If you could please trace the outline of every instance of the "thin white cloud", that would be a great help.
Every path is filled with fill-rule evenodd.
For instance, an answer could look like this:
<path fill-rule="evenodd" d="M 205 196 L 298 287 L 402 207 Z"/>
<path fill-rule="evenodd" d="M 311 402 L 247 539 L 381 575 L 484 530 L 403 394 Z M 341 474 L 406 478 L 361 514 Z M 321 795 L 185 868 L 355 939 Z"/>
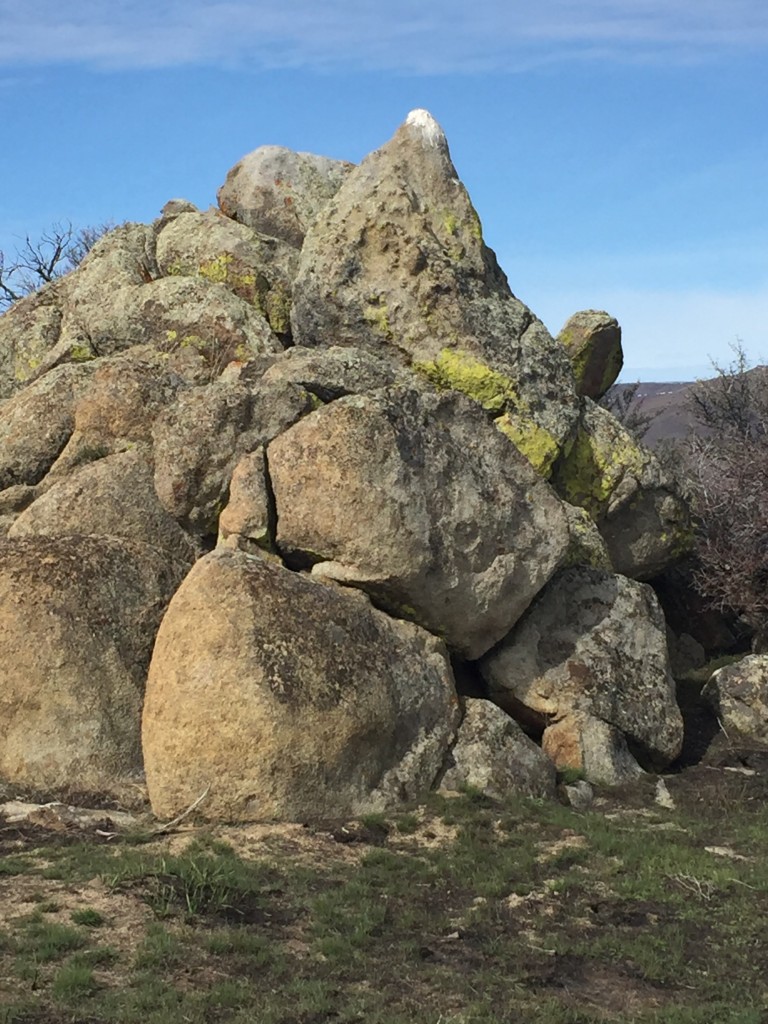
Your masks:
<path fill-rule="evenodd" d="M 726 51 L 768 48 L 768 9 L 763 0 L 619 0 L 457 0 L 325 0 L 170 0 L 162 5 L 150 0 L 84 0 L 62 5 L 59 0 L 0 0 L 0 66 L 70 62 L 108 68 L 235 63 L 258 67 L 353 67 L 423 73 L 520 70 L 533 64 L 563 59 L 691 60 Z"/>

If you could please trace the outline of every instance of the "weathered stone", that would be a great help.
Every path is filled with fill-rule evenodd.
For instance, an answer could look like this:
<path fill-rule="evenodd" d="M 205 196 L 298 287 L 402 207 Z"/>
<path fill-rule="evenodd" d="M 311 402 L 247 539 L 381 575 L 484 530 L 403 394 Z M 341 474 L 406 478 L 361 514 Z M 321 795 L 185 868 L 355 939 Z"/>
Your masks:
<path fill-rule="evenodd" d="M 555 771 L 552 763 L 537 745 L 527 737 L 518 724 L 502 709 L 486 700 L 466 698 L 463 720 L 449 758 L 449 764 L 441 782 L 441 790 L 460 790 L 469 787 L 494 798 L 504 798 L 513 792 L 542 798 L 553 795 L 555 787 Z"/>
<path fill-rule="evenodd" d="M 190 201 L 183 198 L 174 198 L 166 202 L 162 208 L 161 213 L 161 222 L 166 223 L 173 218 L 178 216 L 183 213 L 199 213 L 198 207 Z"/>
<path fill-rule="evenodd" d="M 251 228 L 237 223 L 212 209 L 205 213 L 181 213 L 160 230 L 157 243 L 157 261 L 163 275 L 197 277 L 222 285 L 265 317 L 274 332 L 283 337 L 290 335 L 290 312 L 292 285 L 298 262 L 298 252 L 289 244 L 276 238 L 259 234 Z"/>
<path fill-rule="evenodd" d="M 487 419 L 477 404 L 454 392 L 439 395 L 394 387 L 370 395 L 346 397 L 323 407 L 279 437 L 268 448 L 269 469 L 277 507 L 278 548 L 291 565 L 312 565 L 312 573 L 363 588 L 379 605 L 430 629 L 466 658 L 477 658 L 505 635 L 560 564 L 570 541 L 565 513 L 551 489 Z"/>
<path fill-rule="evenodd" d="M 138 451 L 128 451 L 103 458 L 93 464 L 84 466 L 43 493 L 19 516 L 9 532 L 10 537 L 40 536 L 59 537 L 79 535 L 95 535 L 117 537 L 141 542 L 166 553 L 175 561 L 191 566 L 198 553 L 197 548 L 160 503 L 154 489 L 152 468 Z"/>
<path fill-rule="evenodd" d="M 580 710 L 567 713 L 545 729 L 542 738 L 542 751 L 560 769 L 577 769 L 593 782 L 609 785 L 619 785 L 630 781 L 644 772 L 629 750 L 626 738 L 618 728 L 589 713 Z"/>
<path fill-rule="evenodd" d="M 58 280 L 16 302 L 0 318 L 0 401 L 9 397 L 37 373 L 42 362 L 57 343 L 61 333 L 64 281 Z"/>
<path fill-rule="evenodd" d="M 229 491 L 229 501 L 219 517 L 219 545 L 252 552 L 263 550 L 270 551 L 274 550 L 275 514 L 268 479 L 264 446 L 259 446 L 256 450 L 243 456 L 237 464 L 232 474 Z"/>
<path fill-rule="evenodd" d="M 220 208 L 225 215 L 262 233 L 285 241 L 297 248 L 301 247 L 307 229 L 337 190 L 352 168 L 352 164 L 306 153 L 298 153 L 279 146 L 262 146 L 239 161 L 229 172 L 217 195 Z"/>
<path fill-rule="evenodd" d="M 453 387 L 481 400 L 476 391 L 493 391 L 494 414 L 504 415 L 507 434 L 546 472 L 562 444 L 570 435 L 578 415 L 571 366 L 563 346 L 553 340 L 541 322 L 512 294 L 492 252 L 483 244 L 480 222 L 453 165 L 443 131 L 426 111 L 413 111 L 388 144 L 368 156 L 349 176 L 307 233 L 296 280 L 292 318 L 294 341 L 305 346 L 340 345 L 400 351 L 440 387 Z"/>
<path fill-rule="evenodd" d="M 551 481 L 565 501 L 585 509 L 597 523 L 616 571 L 636 579 L 649 579 L 680 558 L 689 550 L 692 540 L 689 515 L 683 501 L 675 494 L 672 483 L 651 451 L 635 440 L 611 414 L 586 398 L 584 404 L 581 426 L 571 447 L 556 463 Z"/>
<path fill-rule="evenodd" d="M 623 365 L 623 354 L 621 340 L 621 329 L 616 319 L 603 311 L 587 310 L 576 313 L 566 323 L 556 339 L 566 348 L 573 367 L 577 393 L 597 401 L 604 395 L 617 379 Z"/>
<path fill-rule="evenodd" d="M 412 624 L 394 620 L 372 608 L 362 595 L 315 581 L 240 552 L 219 549 L 198 562 L 173 599 L 158 635 L 148 679 L 143 724 L 143 744 L 149 794 L 156 815 L 175 816 L 206 792 L 198 812 L 213 820 L 304 820 L 360 814 L 421 796 L 433 785 L 458 726 L 459 708 L 443 643 Z"/>
<path fill-rule="evenodd" d="M 563 502 L 568 521 L 570 537 L 569 547 L 562 568 L 585 566 L 612 572 L 613 568 L 609 552 L 596 524 L 585 509 Z"/>
<path fill-rule="evenodd" d="M 40 492 L 40 488 L 34 486 L 20 485 L 14 485 L 0 492 L 0 515 L 18 515 L 34 501 Z"/>
<path fill-rule="evenodd" d="M 64 449 L 74 429 L 76 400 L 93 371 L 90 365 L 67 365 L 56 369 L 30 384 L 10 399 L 0 405 L 0 491 L 16 485 L 34 485 L 41 481 Z"/>
<path fill-rule="evenodd" d="M 707 701 L 726 730 L 736 732 L 745 737 L 763 742 L 768 741 L 768 655 L 757 654 L 748 656 L 713 673 L 702 692 L 702 697 Z"/>
<path fill-rule="evenodd" d="M 111 448 L 117 443 L 151 441 L 154 420 L 161 410 L 167 407 L 185 386 L 184 379 L 169 369 L 163 355 L 151 349 L 139 348 L 114 357 L 97 361 L 89 384 L 82 390 L 75 407 L 75 431 L 91 443 Z"/>
<path fill-rule="evenodd" d="M 184 527 L 197 534 L 208 535 L 217 533 L 219 516 L 225 505 L 232 472 L 240 458 L 285 430 L 314 407 L 309 393 L 289 384 L 262 384 L 250 389 L 238 383 L 216 382 L 207 386 L 181 393 L 176 402 L 159 416 L 154 428 L 155 487 L 163 505 Z"/>
<path fill-rule="evenodd" d="M 2 703 L 0 718 L 0 777 L 11 783 L 55 794 L 80 790 L 109 791 L 112 785 L 141 770 L 140 719 L 144 683 L 155 634 L 168 601 L 187 570 L 150 546 L 104 537 L 35 537 L 0 541 L 0 691 Z"/>
<path fill-rule="evenodd" d="M 265 382 L 286 381 L 299 385 L 324 402 L 329 402 L 346 395 L 363 393 L 392 385 L 403 375 L 393 359 L 388 359 L 362 349 L 333 346 L 327 349 L 317 349 L 295 346 L 278 355 L 262 377 Z"/>
<path fill-rule="evenodd" d="M 678 636 L 667 626 L 667 639 L 671 668 L 675 678 L 679 678 L 694 670 L 701 668 L 706 664 L 707 659 L 704 647 L 694 638 L 685 632 Z"/>
<path fill-rule="evenodd" d="M 132 285 L 114 289 L 89 305 L 83 305 L 78 314 L 88 337 L 93 356 L 110 355 L 136 345 L 150 345 L 170 355 L 179 349 L 189 349 L 202 356 L 208 368 L 210 381 L 215 379 L 232 359 L 243 359 L 268 351 L 281 351 L 281 346 L 266 320 L 254 306 L 235 295 L 225 286 L 202 277 L 169 277 L 139 285 Z"/>
<path fill-rule="evenodd" d="M 577 568 L 564 571 L 551 582 L 510 635 L 481 662 L 481 672 L 486 679 L 492 699 L 520 718 L 521 713 L 544 729 L 543 747 L 559 767 L 582 769 L 591 780 L 618 783 L 639 770 L 627 747 L 626 739 L 645 765 L 665 766 L 679 754 L 682 741 L 682 719 L 675 698 L 675 688 L 669 666 L 663 617 L 650 587 L 597 569 Z"/>

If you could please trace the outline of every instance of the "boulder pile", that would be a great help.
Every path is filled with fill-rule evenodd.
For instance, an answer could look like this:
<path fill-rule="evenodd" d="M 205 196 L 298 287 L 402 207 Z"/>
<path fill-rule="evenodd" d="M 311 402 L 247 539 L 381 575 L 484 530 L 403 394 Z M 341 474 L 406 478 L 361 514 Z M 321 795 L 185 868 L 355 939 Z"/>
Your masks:
<path fill-rule="evenodd" d="M 376 811 L 443 786 L 546 795 L 566 768 L 597 782 L 616 783 L 673 761 L 683 742 L 661 612 L 647 581 L 686 553 L 689 531 L 686 510 L 655 458 L 597 403 L 621 367 L 620 327 L 607 313 L 576 313 L 557 339 L 511 291 L 454 167 L 442 129 L 420 109 L 359 166 L 269 146 L 248 155 L 226 176 L 217 208 L 202 212 L 184 200 L 169 201 L 156 223 L 123 225 L 100 239 L 77 270 L 16 303 L 0 320 L 0 780 L 52 796 L 84 790 L 111 791 L 145 776 L 152 807 L 159 816 L 176 816 L 204 793 L 199 812 L 214 820 L 308 819 Z"/>

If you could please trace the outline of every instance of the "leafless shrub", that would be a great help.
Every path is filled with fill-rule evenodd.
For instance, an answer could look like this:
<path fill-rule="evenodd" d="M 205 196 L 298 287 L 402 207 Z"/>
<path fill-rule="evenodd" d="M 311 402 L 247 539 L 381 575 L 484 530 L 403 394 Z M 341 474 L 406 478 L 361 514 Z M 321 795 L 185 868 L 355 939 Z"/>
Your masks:
<path fill-rule="evenodd" d="M 55 223 L 34 240 L 28 234 L 12 255 L 0 251 L 0 312 L 18 300 L 77 267 L 100 237 L 116 226 L 111 222 L 77 229 L 69 222 Z"/>
<path fill-rule="evenodd" d="M 600 400 L 598 404 L 609 412 L 638 440 L 642 440 L 649 429 L 653 418 L 643 410 L 643 398 L 638 396 L 640 381 L 632 384 L 619 384 L 612 386 Z"/>
<path fill-rule="evenodd" d="M 692 409 L 703 432 L 693 435 L 687 448 L 693 510 L 697 523 L 697 549 L 699 568 L 694 577 L 697 588 L 717 609 L 735 612 L 755 631 L 755 649 L 764 649 L 768 640 L 768 377 L 761 367 L 750 371 L 742 346 L 736 345 L 734 362 L 726 368 L 716 366 L 717 378 L 698 384 L 691 392 Z"/>

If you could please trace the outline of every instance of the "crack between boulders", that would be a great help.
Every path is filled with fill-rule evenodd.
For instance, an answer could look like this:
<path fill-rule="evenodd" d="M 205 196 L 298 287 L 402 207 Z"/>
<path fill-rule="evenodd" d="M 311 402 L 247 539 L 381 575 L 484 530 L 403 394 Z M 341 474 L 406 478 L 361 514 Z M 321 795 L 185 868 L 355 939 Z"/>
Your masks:
<path fill-rule="evenodd" d="M 268 446 L 264 445 L 264 480 L 267 499 L 267 529 L 270 547 L 282 557 L 277 545 L 277 536 L 278 514 L 276 498 L 272 483 L 268 455 Z"/>

